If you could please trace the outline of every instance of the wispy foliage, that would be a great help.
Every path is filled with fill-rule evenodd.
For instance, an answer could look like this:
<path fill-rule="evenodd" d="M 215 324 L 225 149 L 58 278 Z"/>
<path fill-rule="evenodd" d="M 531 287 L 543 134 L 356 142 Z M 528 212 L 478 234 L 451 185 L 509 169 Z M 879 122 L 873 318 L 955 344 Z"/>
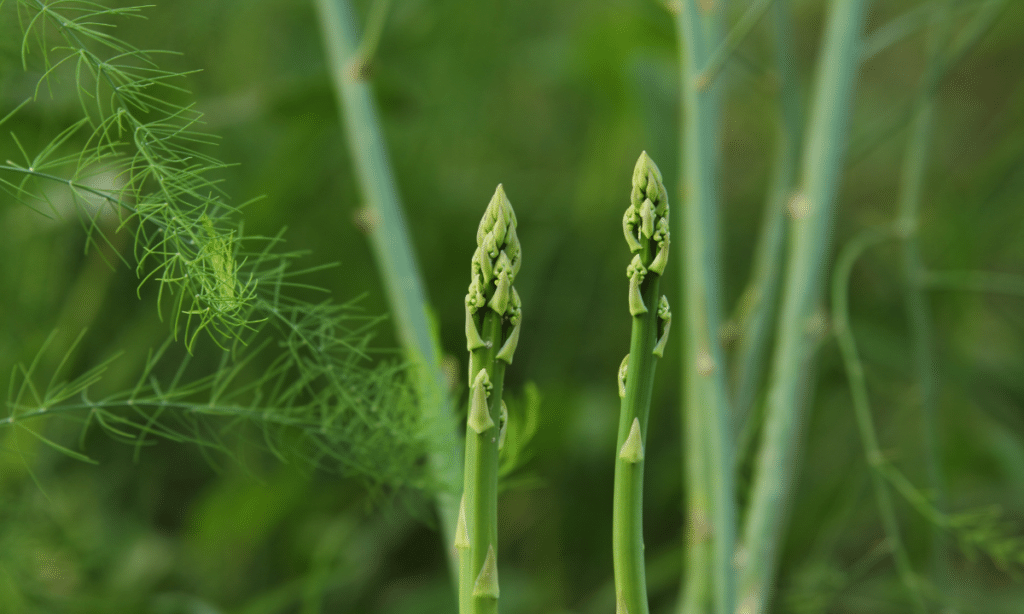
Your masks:
<path fill-rule="evenodd" d="M 236 453 L 235 441 L 257 442 L 279 458 L 334 468 L 378 486 L 424 488 L 422 425 L 402 365 L 393 361 L 373 365 L 369 341 L 376 319 L 359 314 L 354 305 L 302 300 L 296 294 L 320 290 L 296 279 L 326 267 L 296 268 L 293 261 L 305 253 L 280 251 L 283 237 L 248 237 L 214 175 L 227 165 L 204 152 L 215 139 L 198 128 L 202 115 L 189 103 L 174 102 L 191 96 L 181 83 L 187 73 L 162 70 L 154 59 L 164 52 L 140 50 L 110 34 L 110 17 L 139 17 L 140 7 L 113 9 L 77 0 L 16 0 L 17 14 L 22 27 L 21 58 L 26 70 L 34 53 L 42 56 L 42 71 L 32 102 L 56 86 L 74 87 L 83 115 L 32 156 L 13 136 L 23 160 L 0 165 L 0 187 L 15 199 L 45 215 L 61 216 L 51 188 L 68 190 L 91 246 L 114 242 L 103 232 L 130 232 L 134 237 L 133 258 L 118 256 L 136 270 L 140 285 L 158 282 L 158 308 L 168 315 L 173 337 L 149 355 L 133 389 L 92 398 L 90 393 L 116 358 L 60 381 L 73 347 L 47 380 L 40 375 L 43 347 L 31 365 L 15 367 L 7 396 L 8 415 L 0 425 L 17 427 L 69 455 L 88 461 L 88 455 L 46 437 L 38 419 L 51 415 L 80 423 L 82 440 L 93 425 L 140 450 L 156 437 L 195 444 L 205 452 Z M 220 359 L 215 368 L 204 367 L 212 355 Z M 187 354 L 173 343 L 182 338 Z"/>
<path fill-rule="evenodd" d="M 129 228 L 135 237 L 133 262 L 141 283 L 151 279 L 159 282 L 161 296 L 172 295 L 172 330 L 181 331 L 189 348 L 205 328 L 216 338 L 231 337 L 253 323 L 241 316 L 254 296 L 254 280 L 243 275 L 227 219 L 241 208 L 229 205 L 214 173 L 227 165 L 202 151 L 217 140 L 200 129 L 201 116 L 192 103 L 176 102 L 191 95 L 182 82 L 189 73 L 162 70 L 156 62 L 157 56 L 171 52 L 139 49 L 110 34 L 112 17 L 140 17 L 141 7 L 112 8 L 76 0 L 17 0 L 16 7 L 23 34 L 20 51 L 25 70 L 38 53 L 43 71 L 35 89 L 33 101 L 57 88 L 73 88 L 84 116 L 62 131 L 32 156 L 12 134 L 23 160 L 0 165 L 0 186 L 18 200 L 47 214 L 60 215 L 41 186 L 52 181 L 68 186 L 92 244 L 108 240 L 97 224 L 101 214 L 112 212 L 119 218 L 118 230 Z M 98 178 L 107 178 L 108 187 L 96 187 Z"/>

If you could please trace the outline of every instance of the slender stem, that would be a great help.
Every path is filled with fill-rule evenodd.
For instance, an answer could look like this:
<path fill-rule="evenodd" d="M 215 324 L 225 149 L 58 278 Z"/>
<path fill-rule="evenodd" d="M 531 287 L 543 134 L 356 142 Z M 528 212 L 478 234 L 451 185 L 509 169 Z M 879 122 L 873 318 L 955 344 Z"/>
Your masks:
<path fill-rule="evenodd" d="M 391 0 L 374 0 L 361 41 L 355 55 L 363 68 L 371 64 L 376 53 L 384 28 L 390 8 Z"/>
<path fill-rule="evenodd" d="M 355 58 L 358 42 L 354 19 L 348 0 L 316 0 L 328 58 L 361 189 L 371 212 L 370 239 L 382 275 L 401 343 L 410 362 L 415 366 L 416 388 L 425 420 L 428 424 L 431 452 L 429 460 L 432 475 L 440 487 L 435 501 L 446 545 L 453 543 L 458 513 L 458 488 L 462 475 L 462 463 L 447 382 L 440 365 L 441 351 L 438 342 L 432 333 L 428 313 L 428 301 L 412 246 L 369 86 L 350 71 L 350 62 Z M 453 579 L 457 577 L 457 559 L 453 550 L 446 548 Z"/>
<path fill-rule="evenodd" d="M 760 20 L 768 11 L 775 0 L 754 0 L 718 46 L 699 75 L 698 80 L 700 89 L 705 89 L 713 85 L 715 80 L 731 56 Z"/>
<path fill-rule="evenodd" d="M 789 502 L 797 473 L 799 436 L 805 417 L 803 392 L 808 388 L 807 373 L 815 333 L 813 324 L 823 288 L 823 274 L 829 249 L 836 197 L 842 171 L 848 124 L 860 54 L 859 46 L 867 4 L 866 0 L 833 0 L 823 46 L 803 153 L 802 192 L 791 202 L 790 248 L 776 345 L 771 372 L 766 419 L 744 531 L 744 564 L 740 574 L 739 611 L 745 614 L 765 613 L 771 594 L 786 523 Z"/>
<path fill-rule="evenodd" d="M 853 265 L 861 254 L 870 247 L 892 237 L 891 233 L 868 232 L 858 236 L 845 247 L 838 259 L 832 285 L 833 326 L 843 358 L 853 400 L 855 414 L 866 458 L 869 464 L 873 489 L 886 536 L 891 546 L 897 569 L 902 581 L 909 591 L 914 602 L 914 611 L 921 613 L 926 611 L 920 587 L 902 540 L 894 506 L 881 469 L 885 463 L 877 437 L 869 400 L 863 367 L 858 352 L 855 339 L 849 327 L 848 284 Z"/>
<path fill-rule="evenodd" d="M 753 267 L 753 276 L 744 292 L 738 316 L 739 341 L 733 361 L 733 401 L 736 431 L 742 434 L 737 449 L 737 459 L 745 458 L 748 447 L 752 445 L 754 429 L 749 415 L 765 369 L 765 357 L 771 332 L 771 325 L 776 316 L 784 253 L 786 222 L 786 204 L 793 191 L 798 171 L 802 115 L 799 80 L 797 74 L 792 39 L 792 26 L 788 0 L 774 0 L 773 20 L 779 89 L 779 124 L 773 174 Z"/>
<path fill-rule="evenodd" d="M 711 521 L 712 557 L 711 563 L 715 609 L 720 614 L 733 614 L 734 556 L 736 514 L 731 417 L 726 390 L 725 364 L 719 334 L 721 323 L 718 229 L 719 119 L 721 104 L 719 86 L 704 87 L 700 77 L 721 39 L 722 3 L 700 8 L 695 0 L 683 1 L 677 19 L 683 78 L 683 181 L 687 188 L 684 195 L 683 236 L 685 243 L 682 266 L 687 328 L 684 357 L 685 406 L 684 421 L 688 441 L 704 459 L 702 463 L 688 463 L 687 475 L 688 521 L 694 536 L 700 534 L 694 529 Z M 698 569 L 701 544 L 691 540 L 686 582 L 687 590 L 705 591 L 697 582 L 706 576 Z M 694 506 L 705 501 L 710 504 L 710 513 Z M 683 604 L 698 601 L 684 594 Z"/>
<path fill-rule="evenodd" d="M 920 409 L 924 458 L 929 486 L 936 496 L 936 507 L 945 508 L 945 488 L 939 461 L 940 454 L 936 423 L 938 400 L 937 369 L 931 309 L 928 299 L 919 282 L 924 270 L 919 244 L 920 209 L 928 159 L 935 105 L 935 89 L 929 85 L 935 83 L 942 63 L 941 48 L 948 37 L 951 3 L 947 1 L 936 15 L 928 43 L 929 63 L 918 98 L 900 178 L 897 227 L 902 231 L 901 264 L 904 281 L 904 303 L 909 329 L 912 355 Z M 934 578 L 938 587 L 946 586 L 949 574 L 943 551 L 942 528 L 932 525 L 931 553 Z"/>

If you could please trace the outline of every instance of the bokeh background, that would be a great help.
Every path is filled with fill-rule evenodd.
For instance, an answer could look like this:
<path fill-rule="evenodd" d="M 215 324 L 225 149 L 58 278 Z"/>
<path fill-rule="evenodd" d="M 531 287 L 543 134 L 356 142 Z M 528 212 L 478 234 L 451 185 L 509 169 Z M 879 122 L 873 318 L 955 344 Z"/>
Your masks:
<path fill-rule="evenodd" d="M 629 343 L 625 268 L 629 258 L 620 227 L 634 161 L 644 149 L 659 163 L 672 195 L 680 194 L 678 55 L 672 19 L 655 0 L 401 1 L 392 3 L 371 75 L 394 169 L 457 395 L 465 400 L 463 304 L 476 226 L 496 184 L 503 183 L 517 213 L 525 260 L 517 283 L 525 316 L 522 340 L 505 385 L 515 398 L 533 381 L 541 393 L 539 427 L 527 462 L 500 497 L 502 610 L 507 613 L 608 613 L 614 608 L 610 554 L 612 465 L 618 401 L 614 376 Z M 205 455 L 195 446 L 165 442 L 137 451 L 94 428 L 79 442 L 77 429 L 39 424 L 48 436 L 99 461 L 93 465 L 69 458 L 9 424 L 0 428 L 0 612 L 141 612 L 157 614 L 359 613 L 430 614 L 455 611 L 442 542 L 422 493 L 369 491 L 363 482 L 322 470 L 309 473 L 238 443 L 240 462 Z M 138 46 L 182 52 L 159 60 L 168 70 L 202 70 L 186 79 L 210 131 L 222 137 L 213 154 L 234 165 L 218 174 L 235 203 L 263 197 L 243 211 L 248 234 L 274 234 L 286 225 L 288 248 L 311 250 L 306 263 L 341 263 L 311 280 L 371 316 L 387 314 L 386 297 L 357 213 L 362 208 L 311 2 L 300 0 L 166 0 L 144 11 L 146 19 L 118 20 L 115 34 Z M 1011 1 L 992 29 L 940 85 L 919 240 L 929 269 L 1024 273 L 1024 4 Z M 41 364 L 52 370 L 84 326 L 89 328 L 69 367 L 74 375 L 121 350 L 102 387 L 132 386 L 148 350 L 168 336 L 150 291 L 138 298 L 133 270 L 107 266 L 96 249 L 84 254 L 85 234 L 73 213 L 51 220 L 4 196 L 0 208 L 0 373 L 31 361 L 53 332 Z M 888 557 L 838 351 L 830 336 L 821 348 L 800 477 L 781 565 L 775 612 L 902 612 L 909 604 Z M 1024 306 L 1019 283 L 1003 292 L 932 290 L 940 386 L 940 443 L 950 511 L 998 507 L 1004 536 L 1021 535 L 1024 506 Z M 746 283 L 768 184 L 776 111 L 770 34 L 764 23 L 747 38 L 725 70 L 722 194 L 723 291 L 730 313 Z M 834 238 L 839 247 L 858 231 L 892 222 L 910 107 L 926 62 L 925 32 L 913 28 L 862 66 Z M 897 247 L 890 243 L 867 253 L 852 278 L 852 326 L 861 347 L 884 452 L 918 485 L 926 483 Z M 679 347 L 675 342 L 658 368 L 646 467 L 645 529 L 652 610 L 671 613 L 678 595 L 683 543 Z M 983 554 L 963 551 L 950 539 L 949 612 L 1024 612 L 1023 568 L 1002 570 Z M 31 94 L 39 77 L 38 56 L 22 71 L 18 20 L 11 0 L 0 6 L 0 117 Z M 57 86 L 6 123 L 31 152 L 80 116 L 78 101 Z M 827 2 L 793 1 L 799 72 L 809 89 Z M 899 515 L 915 566 L 926 571 L 930 530 L 927 521 L 897 497 Z M 895 18 L 942 2 L 873 2 L 867 36 Z M 388 360 L 397 343 L 389 321 L 374 328 L 378 360 Z M 954 24 L 963 24 L 980 2 L 958 1 Z M 0 140 L 0 160 L 18 156 L 6 133 Z M 678 260 L 672 261 L 666 292 L 678 293 Z M 733 22 L 747 3 L 735 2 L 729 11 Z M 354 3 L 364 18 L 370 2 Z"/>

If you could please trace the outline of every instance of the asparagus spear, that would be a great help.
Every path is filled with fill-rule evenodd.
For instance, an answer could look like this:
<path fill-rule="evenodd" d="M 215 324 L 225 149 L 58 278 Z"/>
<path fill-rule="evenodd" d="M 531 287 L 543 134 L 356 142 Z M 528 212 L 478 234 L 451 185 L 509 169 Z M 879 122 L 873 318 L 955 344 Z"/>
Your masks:
<path fill-rule="evenodd" d="M 629 283 L 628 303 L 632 321 L 630 352 L 623 361 L 619 371 L 620 416 L 616 452 L 613 509 L 613 557 L 617 614 L 648 614 L 642 534 L 642 485 L 645 445 L 655 366 L 664 351 L 671 319 L 667 297 L 658 295 L 659 283 L 668 260 L 669 240 L 668 198 L 659 169 L 644 151 L 636 164 L 633 175 L 631 201 L 623 219 L 624 238 L 634 256 L 627 268 Z"/>
<path fill-rule="evenodd" d="M 455 545 L 459 552 L 459 601 L 461 614 L 496 613 L 499 594 L 497 567 L 497 484 L 504 367 L 511 363 L 519 338 L 522 305 L 513 284 L 520 267 L 520 246 L 516 231 L 516 217 L 501 185 L 499 185 L 486 210 L 477 232 L 477 249 L 472 258 L 472 278 L 466 298 L 466 331 L 469 362 L 470 404 L 467 421 L 463 499 L 460 506 Z"/>

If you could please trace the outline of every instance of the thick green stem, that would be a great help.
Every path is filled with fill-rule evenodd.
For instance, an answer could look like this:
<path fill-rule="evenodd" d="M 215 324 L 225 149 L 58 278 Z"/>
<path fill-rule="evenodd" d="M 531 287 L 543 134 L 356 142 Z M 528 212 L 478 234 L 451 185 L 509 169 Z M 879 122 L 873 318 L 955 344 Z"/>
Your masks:
<path fill-rule="evenodd" d="M 625 394 L 621 401 L 620 418 L 615 451 L 616 455 L 613 503 L 613 559 L 616 588 L 617 614 L 647 614 L 648 609 L 642 528 L 642 511 L 644 462 L 642 454 L 647 438 L 647 429 L 657 356 L 651 352 L 657 343 L 658 313 L 653 306 L 658 304 L 660 275 L 650 274 L 641 285 L 640 293 L 646 305 L 651 306 L 646 313 L 633 317 L 630 350 L 625 378 Z M 640 456 L 629 454 L 627 443 L 635 421 L 639 424 Z"/>
<path fill-rule="evenodd" d="M 718 231 L 718 208 L 720 86 L 705 82 L 701 77 L 721 39 L 722 3 L 699 7 L 695 0 L 685 0 L 680 8 L 677 21 L 683 70 L 682 91 L 684 109 L 683 134 L 683 182 L 687 189 L 684 194 L 683 236 L 685 243 L 682 266 L 687 328 L 685 341 L 684 380 L 686 386 L 684 420 L 688 443 L 699 448 L 691 453 L 703 456 L 703 462 L 687 469 L 688 526 L 692 537 L 702 536 L 709 520 L 712 545 L 711 576 L 713 580 L 715 609 L 720 614 L 733 614 L 734 554 L 736 514 L 731 416 L 727 394 L 725 366 L 719 335 L 721 319 Z M 700 566 L 699 558 L 704 549 L 699 539 L 690 539 L 686 583 L 688 591 L 706 591 L 697 583 L 707 576 Z M 703 500 L 710 504 L 710 510 L 695 507 Z M 693 597 L 684 595 L 683 604 L 697 602 Z"/>
<path fill-rule="evenodd" d="M 440 366 L 441 349 L 432 332 L 428 315 L 428 302 L 410 238 L 369 86 L 352 69 L 351 62 L 357 58 L 359 41 L 352 12 L 348 0 L 316 0 L 330 67 L 361 189 L 369 211 L 371 243 L 385 286 L 400 340 L 408 359 L 415 367 L 416 389 L 425 420 L 429 426 L 430 468 L 434 480 L 439 484 L 436 505 L 446 545 L 452 543 L 458 515 L 458 486 L 462 476 L 462 464 L 447 381 Z M 453 550 L 446 548 L 453 579 L 457 576 L 457 561 Z"/>
<path fill-rule="evenodd" d="M 671 323 L 671 315 L 667 299 L 659 294 L 660 280 L 668 261 L 670 242 L 668 198 L 659 169 L 644 151 L 634 167 L 630 203 L 623 218 L 624 236 L 633 258 L 625 270 L 629 278 L 628 305 L 632 320 L 630 352 L 623 361 L 618 373 L 621 404 L 619 428 L 616 441 L 613 504 L 613 557 L 617 614 L 648 614 L 642 523 L 644 455 L 656 363 L 665 350 Z"/>
<path fill-rule="evenodd" d="M 790 204 L 791 222 L 790 243 L 777 342 L 772 365 L 765 426 L 745 526 L 739 592 L 739 613 L 758 614 L 765 612 L 770 598 L 798 466 L 798 441 L 806 415 L 803 394 L 808 385 L 807 376 L 816 329 L 815 316 L 822 293 L 824 271 L 831 242 L 831 230 L 847 139 L 847 129 L 859 62 L 861 37 L 867 0 L 833 0 L 823 45 L 803 155 L 801 191 Z"/>
<path fill-rule="evenodd" d="M 496 614 L 499 596 L 497 514 L 498 455 L 501 441 L 503 408 L 502 395 L 505 366 L 511 364 L 519 337 L 521 317 L 521 302 L 513 284 L 520 267 L 521 249 L 516 233 L 515 215 L 501 185 L 499 184 L 477 230 L 477 248 L 472 258 L 471 281 L 465 301 L 467 348 L 470 352 L 469 369 L 470 401 L 466 429 L 464 486 L 454 545 L 459 551 L 459 605 L 461 614 Z"/>
<path fill-rule="evenodd" d="M 471 367 L 475 377 L 482 370 L 486 371 L 491 387 L 487 401 L 487 411 L 491 426 L 478 432 L 472 420 L 467 421 L 465 456 L 465 470 L 462 520 L 468 537 L 468 547 L 460 543 L 460 563 L 459 592 L 460 614 L 475 614 L 496 613 L 498 599 L 496 565 L 498 551 L 497 524 L 498 437 L 500 428 L 501 402 L 505 363 L 495 358 L 502 341 L 502 316 L 489 310 L 483 320 L 481 336 L 486 345 L 472 352 Z M 493 595 L 488 589 L 490 569 L 485 569 L 489 564 L 493 570 Z"/>

